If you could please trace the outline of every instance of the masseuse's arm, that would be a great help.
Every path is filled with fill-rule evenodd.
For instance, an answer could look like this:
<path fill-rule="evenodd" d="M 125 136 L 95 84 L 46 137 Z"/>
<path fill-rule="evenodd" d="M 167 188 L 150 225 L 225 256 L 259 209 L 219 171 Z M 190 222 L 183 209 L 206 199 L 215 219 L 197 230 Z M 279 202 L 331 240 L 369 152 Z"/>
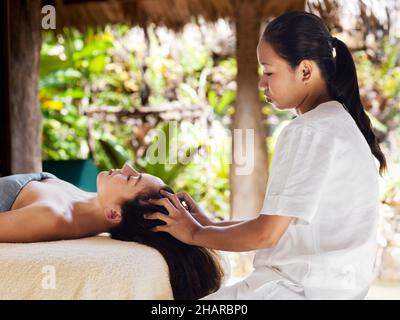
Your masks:
<path fill-rule="evenodd" d="M 225 221 L 216 221 L 218 222 L 213 221 L 211 226 L 210 224 L 209 226 L 221 227 L 237 225 L 237 224 L 242 223 L 249 220 L 227 220 Z"/>
<path fill-rule="evenodd" d="M 34 204 L 20 209 L 3 212 L 0 213 L 0 242 L 20 242 L 24 243 L 29 242 L 35 242 L 40 241 L 53 240 L 59 236 L 57 233 L 59 232 L 60 218 L 52 208 L 44 204 Z"/>
<path fill-rule="evenodd" d="M 158 231 L 167 232 L 181 241 L 189 244 L 227 251 L 248 251 L 263 248 L 270 248 L 275 246 L 286 231 L 293 218 L 276 215 L 261 215 L 258 217 L 235 225 L 222 227 L 220 226 L 203 226 L 194 219 L 191 215 L 181 204 L 177 196 L 163 192 L 167 198 L 150 200 L 154 204 L 163 206 L 168 210 L 169 214 L 155 213 L 146 215 L 146 218 L 153 219 L 158 219 L 166 222 L 166 225 L 160 225 L 154 228 L 154 231 Z"/>

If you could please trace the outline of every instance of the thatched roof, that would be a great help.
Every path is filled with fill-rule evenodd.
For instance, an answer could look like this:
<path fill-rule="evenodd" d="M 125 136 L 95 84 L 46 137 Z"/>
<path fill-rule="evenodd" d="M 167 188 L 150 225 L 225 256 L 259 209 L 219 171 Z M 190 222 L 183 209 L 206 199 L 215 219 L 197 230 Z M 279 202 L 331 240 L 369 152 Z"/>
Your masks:
<path fill-rule="evenodd" d="M 293 10 L 303 10 L 305 6 L 305 0 L 196 0 L 56 0 L 57 28 L 59 29 L 65 26 L 73 26 L 83 29 L 87 26 L 104 25 L 110 23 L 119 23 L 124 22 L 130 24 L 143 26 L 149 23 L 154 23 L 158 25 L 165 25 L 170 28 L 174 29 L 178 29 L 190 21 L 194 17 L 201 16 L 208 21 L 214 21 L 221 17 L 235 19 L 235 7 L 238 1 L 246 1 L 251 5 L 259 6 L 260 19 L 264 19 L 281 14 L 286 11 Z"/>

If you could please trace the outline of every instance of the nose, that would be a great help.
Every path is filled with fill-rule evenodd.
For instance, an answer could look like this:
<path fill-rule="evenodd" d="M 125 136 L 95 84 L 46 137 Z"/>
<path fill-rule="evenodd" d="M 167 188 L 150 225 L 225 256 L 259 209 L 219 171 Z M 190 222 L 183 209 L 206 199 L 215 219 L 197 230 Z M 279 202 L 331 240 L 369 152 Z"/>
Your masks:
<path fill-rule="evenodd" d="M 122 168 L 121 167 L 121 172 L 126 175 L 139 176 L 139 172 L 137 171 L 131 166 L 127 163 L 126 162 Z"/>
<path fill-rule="evenodd" d="M 258 86 L 260 90 L 264 91 L 268 89 L 268 85 L 266 80 L 262 77 L 261 76 L 260 82 L 259 80 Z"/>

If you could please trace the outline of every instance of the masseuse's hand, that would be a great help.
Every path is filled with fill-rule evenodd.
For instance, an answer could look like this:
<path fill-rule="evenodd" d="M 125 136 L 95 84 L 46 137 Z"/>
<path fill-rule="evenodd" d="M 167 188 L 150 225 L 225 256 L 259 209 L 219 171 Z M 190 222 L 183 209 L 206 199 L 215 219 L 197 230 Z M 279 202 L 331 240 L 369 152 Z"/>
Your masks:
<path fill-rule="evenodd" d="M 213 222 L 207 215 L 196 203 L 190 195 L 186 192 L 181 192 L 176 194 L 180 201 L 185 203 L 186 204 L 186 208 L 196 220 L 198 222 L 202 225 L 205 226 L 210 226 L 214 224 Z M 166 196 L 167 194 L 171 195 L 173 195 L 163 190 L 161 190 L 162 194 Z"/>
<path fill-rule="evenodd" d="M 147 219 L 154 220 L 158 219 L 163 221 L 167 224 L 155 226 L 152 230 L 156 232 L 167 232 L 177 239 L 188 244 L 194 244 L 193 241 L 195 233 L 202 228 L 201 224 L 195 220 L 189 212 L 182 205 L 177 195 L 171 194 L 167 192 L 161 192 L 167 198 L 155 199 L 150 199 L 149 202 L 154 205 L 162 206 L 168 211 L 169 215 L 159 212 L 143 215 Z"/>

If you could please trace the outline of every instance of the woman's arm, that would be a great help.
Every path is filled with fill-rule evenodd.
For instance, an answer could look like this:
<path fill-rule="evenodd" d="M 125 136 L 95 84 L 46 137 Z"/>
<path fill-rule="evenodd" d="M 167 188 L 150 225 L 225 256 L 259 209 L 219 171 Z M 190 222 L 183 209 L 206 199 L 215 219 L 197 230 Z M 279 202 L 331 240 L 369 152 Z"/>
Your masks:
<path fill-rule="evenodd" d="M 153 219 L 159 219 L 167 223 L 165 225 L 161 225 L 154 228 L 154 231 L 160 231 L 167 232 L 176 238 L 186 243 L 226 251 L 248 251 L 263 248 L 269 248 L 275 246 L 287 229 L 293 218 L 289 217 L 274 215 L 261 215 L 256 218 L 233 225 L 224 227 L 218 226 L 203 226 L 194 219 L 191 215 L 181 204 L 177 196 L 171 194 L 163 193 L 168 198 L 157 199 L 151 200 L 151 203 L 165 207 L 168 211 L 169 215 L 157 213 L 147 215 L 146 218 Z"/>
<path fill-rule="evenodd" d="M 198 228 L 193 234 L 193 242 L 190 244 L 226 251 L 239 251 L 237 252 L 266 248 L 271 248 L 275 246 L 286 231 L 293 218 L 284 216 L 272 215 L 261 215 L 256 218 L 237 224 L 230 226 L 223 227 L 215 226 Z"/>
<path fill-rule="evenodd" d="M 208 225 L 210 226 L 219 227 L 224 227 L 236 225 L 245 222 L 249 220 L 225 220 L 223 221 L 216 221 L 218 222 L 213 221 L 212 225 Z"/>
<path fill-rule="evenodd" d="M 0 242 L 15 242 L 22 243 L 44 241 L 59 239 L 59 227 L 61 218 L 50 206 L 43 204 L 35 204 L 15 210 L 0 212 Z"/>

